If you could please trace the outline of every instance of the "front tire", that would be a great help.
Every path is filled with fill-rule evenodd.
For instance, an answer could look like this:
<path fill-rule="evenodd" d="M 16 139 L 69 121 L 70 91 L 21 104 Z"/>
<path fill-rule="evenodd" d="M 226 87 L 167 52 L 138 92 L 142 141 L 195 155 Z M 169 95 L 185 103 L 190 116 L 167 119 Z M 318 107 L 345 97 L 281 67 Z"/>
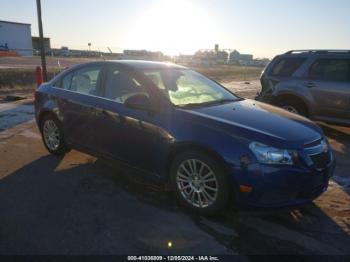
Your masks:
<path fill-rule="evenodd" d="M 307 117 L 307 110 L 303 103 L 298 100 L 294 99 L 286 99 L 277 103 L 278 106 L 289 112 L 300 115 L 306 117 Z"/>
<path fill-rule="evenodd" d="M 41 132 L 43 141 L 45 146 L 50 153 L 54 155 L 64 155 L 68 150 L 68 149 L 66 145 L 61 127 L 59 120 L 54 116 L 50 114 L 46 115 L 45 115 L 41 121 Z"/>
<path fill-rule="evenodd" d="M 229 198 L 229 187 L 225 173 L 220 165 L 210 156 L 204 153 L 197 151 L 190 151 L 178 155 L 174 160 L 171 167 L 171 185 L 179 202 L 184 206 L 197 213 L 205 215 L 213 215 L 223 210 L 223 208 L 227 205 Z"/>

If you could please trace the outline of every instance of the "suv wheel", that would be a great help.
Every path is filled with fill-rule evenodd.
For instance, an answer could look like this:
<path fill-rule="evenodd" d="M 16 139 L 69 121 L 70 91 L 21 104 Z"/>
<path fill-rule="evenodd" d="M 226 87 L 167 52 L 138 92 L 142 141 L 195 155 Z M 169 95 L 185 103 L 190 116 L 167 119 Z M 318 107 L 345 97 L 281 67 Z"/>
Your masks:
<path fill-rule="evenodd" d="M 64 155 L 68 150 L 68 149 L 64 140 L 62 129 L 61 130 L 60 124 L 56 117 L 52 115 L 45 115 L 42 120 L 41 123 L 41 128 L 42 138 L 45 146 L 50 153 L 56 155 Z"/>
<path fill-rule="evenodd" d="M 178 201 L 183 205 L 192 210 L 205 215 L 212 215 L 222 210 L 227 203 L 229 198 L 229 186 L 222 168 L 209 156 L 203 153 L 195 151 L 183 153 L 174 159 L 171 169 L 171 185 L 176 194 Z"/>
<path fill-rule="evenodd" d="M 299 101 L 294 99 L 287 99 L 278 103 L 278 106 L 292 113 L 298 114 L 303 116 L 307 116 L 307 111 L 305 107 L 302 102 Z"/>

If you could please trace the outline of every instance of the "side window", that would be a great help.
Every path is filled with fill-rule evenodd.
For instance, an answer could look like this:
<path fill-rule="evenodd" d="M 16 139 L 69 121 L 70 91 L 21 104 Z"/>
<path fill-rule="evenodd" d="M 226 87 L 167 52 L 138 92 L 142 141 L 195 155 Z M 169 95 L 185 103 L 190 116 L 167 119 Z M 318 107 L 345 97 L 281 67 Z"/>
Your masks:
<path fill-rule="evenodd" d="M 344 59 L 319 59 L 310 67 L 309 72 L 309 78 L 313 80 L 330 81 L 342 82 L 345 81 L 350 81 L 350 60 Z"/>
<path fill-rule="evenodd" d="M 63 77 L 61 79 L 60 87 L 63 89 L 69 90 L 71 85 L 71 82 L 73 74 L 71 73 L 67 75 L 66 75 Z"/>
<path fill-rule="evenodd" d="M 54 87 L 61 88 L 61 84 L 62 78 L 61 78 L 57 79 L 57 80 L 53 82 L 52 86 Z"/>
<path fill-rule="evenodd" d="M 283 58 L 277 61 L 274 65 L 270 72 L 271 75 L 274 76 L 289 77 L 293 75 L 297 70 L 305 61 L 306 59 L 304 58 L 296 57 L 294 58 Z"/>
<path fill-rule="evenodd" d="M 66 89 L 68 90 L 70 88 L 72 76 L 74 74 L 70 73 L 68 74 L 63 76 L 56 80 L 53 84 L 53 86 L 59 88 Z"/>
<path fill-rule="evenodd" d="M 100 67 L 93 66 L 95 67 L 89 67 L 80 69 L 74 72 L 71 83 L 70 88 L 70 90 L 78 92 L 84 94 L 89 94 L 96 95 L 97 93 L 98 82 L 101 71 Z"/>
<path fill-rule="evenodd" d="M 165 87 L 160 72 L 151 71 L 147 71 L 144 73 L 159 89 L 164 90 L 165 90 Z"/>
<path fill-rule="evenodd" d="M 124 70 L 116 68 L 110 68 L 108 71 L 105 83 L 105 92 L 104 97 L 110 99 L 114 100 L 120 103 L 124 103 L 126 99 L 133 95 L 138 94 L 143 94 L 148 95 L 144 89 L 139 81 L 130 73 Z"/>

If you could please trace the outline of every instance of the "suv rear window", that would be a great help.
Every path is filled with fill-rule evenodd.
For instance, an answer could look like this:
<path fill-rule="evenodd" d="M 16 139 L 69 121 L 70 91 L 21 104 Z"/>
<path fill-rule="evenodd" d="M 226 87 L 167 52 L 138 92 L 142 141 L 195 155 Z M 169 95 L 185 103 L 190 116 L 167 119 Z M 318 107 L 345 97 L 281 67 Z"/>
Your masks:
<path fill-rule="evenodd" d="M 313 80 L 330 81 L 338 81 L 336 82 L 350 81 L 350 59 L 319 59 L 310 67 L 309 74 L 309 78 Z"/>
<path fill-rule="evenodd" d="M 303 64 L 306 59 L 304 58 L 297 57 L 293 58 L 283 58 L 278 60 L 274 65 L 270 72 L 271 75 L 273 76 L 277 76 L 288 77 L 293 75 L 299 67 Z"/>

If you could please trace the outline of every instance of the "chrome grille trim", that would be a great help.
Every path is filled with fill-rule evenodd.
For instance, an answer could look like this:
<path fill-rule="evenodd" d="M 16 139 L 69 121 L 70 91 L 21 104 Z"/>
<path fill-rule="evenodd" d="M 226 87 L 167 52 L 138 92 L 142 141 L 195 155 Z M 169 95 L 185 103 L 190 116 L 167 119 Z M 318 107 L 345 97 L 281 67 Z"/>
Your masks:
<path fill-rule="evenodd" d="M 308 148 L 307 149 L 316 147 L 320 144 L 323 139 L 324 138 L 319 138 L 310 142 L 308 142 L 304 144 L 304 148 Z"/>
<path fill-rule="evenodd" d="M 327 142 L 324 138 L 323 138 L 304 144 L 309 146 L 305 146 L 305 152 L 309 158 L 312 164 L 315 168 L 317 171 L 321 171 L 327 168 L 332 160 L 332 155 L 330 151 L 329 146 Z"/>

